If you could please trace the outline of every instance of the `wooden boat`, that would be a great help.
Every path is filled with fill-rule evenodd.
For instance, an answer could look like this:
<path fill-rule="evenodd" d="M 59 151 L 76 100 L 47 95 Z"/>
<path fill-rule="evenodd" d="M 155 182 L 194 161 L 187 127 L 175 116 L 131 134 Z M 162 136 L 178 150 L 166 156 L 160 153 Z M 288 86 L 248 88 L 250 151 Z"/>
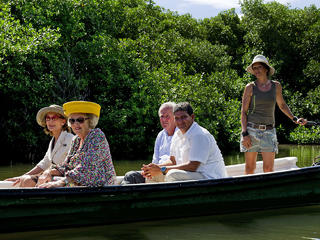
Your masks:
<path fill-rule="evenodd" d="M 230 177 L 221 179 L 152 184 L 138 184 L 122 186 L 113 186 L 94 188 L 81 187 L 48 189 L 26 188 L 0 188 L 0 232 L 20 231 L 90 225 L 111 224 L 136 221 L 219 214 L 266 209 L 310 205 L 316 205 L 320 203 L 320 166 L 301 168 L 296 167 L 296 157 L 290 157 L 275 160 L 275 173 L 261 173 L 262 169 L 261 161 L 257 163 L 257 173 L 252 175 L 244 175 L 244 164 L 227 166 L 227 170 Z"/>

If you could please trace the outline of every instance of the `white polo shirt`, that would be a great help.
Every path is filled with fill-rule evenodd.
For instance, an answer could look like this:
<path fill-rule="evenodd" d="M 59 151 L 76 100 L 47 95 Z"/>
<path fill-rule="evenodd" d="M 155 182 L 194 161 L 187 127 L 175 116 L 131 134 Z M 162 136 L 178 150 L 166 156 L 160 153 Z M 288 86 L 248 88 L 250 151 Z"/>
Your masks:
<path fill-rule="evenodd" d="M 222 155 L 220 150 L 213 136 L 204 128 L 200 126 L 195 122 L 193 123 L 186 133 L 184 134 L 179 130 L 173 135 L 170 151 L 170 155 L 175 157 L 176 163 L 177 165 L 191 161 L 196 161 L 201 163 L 197 170 L 199 172 L 209 179 L 213 178 L 215 179 L 220 178 L 227 177 L 226 169 Z"/>

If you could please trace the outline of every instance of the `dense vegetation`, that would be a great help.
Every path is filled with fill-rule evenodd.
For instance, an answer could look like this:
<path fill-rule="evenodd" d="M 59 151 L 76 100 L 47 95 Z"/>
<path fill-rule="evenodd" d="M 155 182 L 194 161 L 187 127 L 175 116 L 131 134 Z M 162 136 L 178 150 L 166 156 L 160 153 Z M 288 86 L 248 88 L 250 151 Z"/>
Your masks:
<path fill-rule="evenodd" d="M 194 106 L 197 121 L 213 134 L 222 150 L 238 149 L 240 130 L 240 115 L 242 89 L 253 78 L 243 70 L 257 53 L 266 55 L 276 70 L 275 78 L 283 84 L 285 99 L 295 115 L 314 120 L 319 119 L 320 93 L 320 10 L 313 6 L 303 9 L 292 9 L 275 2 L 265 4 L 262 0 L 243 0 L 241 18 L 231 9 L 209 19 L 198 20 L 189 15 L 180 15 L 155 5 L 152 1 L 140 0 L 2 0 L 0 16 L 0 96 L 3 107 L 0 117 L 1 145 L 10 156 L 6 159 L 15 162 L 26 162 L 37 161 L 44 155 L 49 141 L 35 121 L 36 114 L 39 109 L 54 103 L 59 104 L 72 100 L 90 100 L 102 105 L 101 119 L 98 126 L 106 133 L 114 159 L 145 159 L 152 153 L 155 137 L 160 128 L 157 113 L 159 105 L 166 101 L 189 101 Z M 320 132 L 318 128 L 297 127 L 277 109 L 277 128 L 280 143 L 320 143 Z M 3 165 L 9 163 L 2 160 Z"/>

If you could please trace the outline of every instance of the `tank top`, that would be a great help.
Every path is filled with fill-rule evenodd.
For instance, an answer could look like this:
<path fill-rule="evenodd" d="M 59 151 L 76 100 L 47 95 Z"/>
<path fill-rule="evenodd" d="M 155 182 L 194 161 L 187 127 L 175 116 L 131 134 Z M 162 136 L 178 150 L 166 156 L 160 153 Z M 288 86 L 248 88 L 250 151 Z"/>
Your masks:
<path fill-rule="evenodd" d="M 269 125 L 270 124 L 275 124 L 275 119 L 274 112 L 275 114 L 276 94 L 276 86 L 274 82 L 275 81 L 271 81 L 271 88 L 270 90 L 266 92 L 260 91 L 255 82 L 254 83 L 253 87 L 253 91 L 251 100 L 248 113 L 248 122 L 251 122 L 257 124 Z"/>

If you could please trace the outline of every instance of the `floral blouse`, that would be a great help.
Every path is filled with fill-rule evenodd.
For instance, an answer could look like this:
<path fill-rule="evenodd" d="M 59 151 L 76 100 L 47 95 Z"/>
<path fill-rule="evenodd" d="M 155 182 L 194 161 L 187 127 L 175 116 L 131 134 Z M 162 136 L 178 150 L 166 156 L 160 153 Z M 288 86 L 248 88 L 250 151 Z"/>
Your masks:
<path fill-rule="evenodd" d="M 111 185 L 115 184 L 116 176 L 112 160 L 108 142 L 103 132 L 98 128 L 92 129 L 86 137 L 82 147 L 79 150 L 80 144 L 80 139 L 77 135 L 73 140 L 69 153 L 64 163 L 56 168 L 64 175 L 74 180 L 78 185 L 93 187 Z"/>

